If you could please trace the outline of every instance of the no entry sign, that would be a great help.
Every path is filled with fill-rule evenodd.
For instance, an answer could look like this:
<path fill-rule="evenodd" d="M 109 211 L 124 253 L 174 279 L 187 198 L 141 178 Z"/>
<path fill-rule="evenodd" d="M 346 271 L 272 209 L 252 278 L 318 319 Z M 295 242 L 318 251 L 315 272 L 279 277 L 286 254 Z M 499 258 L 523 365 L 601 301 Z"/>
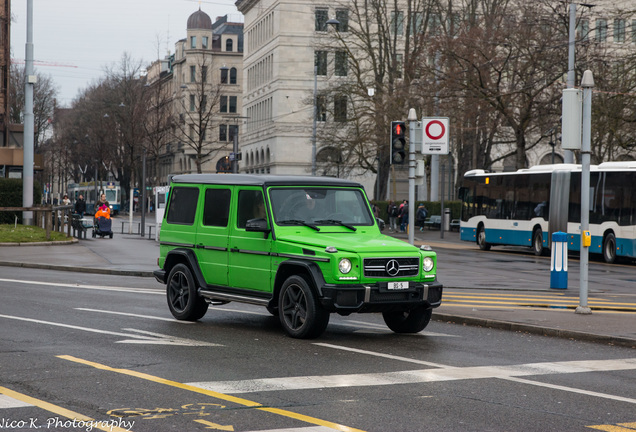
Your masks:
<path fill-rule="evenodd" d="M 422 154 L 449 154 L 449 120 L 446 116 L 439 118 L 422 118 Z"/>

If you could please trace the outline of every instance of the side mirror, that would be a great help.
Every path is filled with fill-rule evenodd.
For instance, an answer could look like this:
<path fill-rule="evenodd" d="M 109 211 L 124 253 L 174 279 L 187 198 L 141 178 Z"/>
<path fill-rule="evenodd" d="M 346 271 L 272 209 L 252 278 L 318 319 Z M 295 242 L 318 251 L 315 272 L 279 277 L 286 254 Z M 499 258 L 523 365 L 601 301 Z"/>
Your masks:
<path fill-rule="evenodd" d="M 255 219 L 251 219 L 246 222 L 246 231 L 253 232 L 261 232 L 265 233 L 264 238 L 267 238 L 271 230 L 268 225 L 267 219 L 263 218 L 257 218 Z"/>
<path fill-rule="evenodd" d="M 378 226 L 381 232 L 382 231 L 385 229 L 385 224 L 384 220 L 378 217 L 376 219 Z"/>

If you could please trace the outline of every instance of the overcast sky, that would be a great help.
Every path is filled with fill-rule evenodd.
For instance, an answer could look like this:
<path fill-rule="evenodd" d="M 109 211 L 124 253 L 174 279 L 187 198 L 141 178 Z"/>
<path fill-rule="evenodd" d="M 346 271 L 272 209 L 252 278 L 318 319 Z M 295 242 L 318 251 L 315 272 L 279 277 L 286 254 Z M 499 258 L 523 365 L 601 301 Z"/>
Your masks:
<path fill-rule="evenodd" d="M 187 18 L 199 8 L 210 16 L 214 23 L 216 17 L 230 14 L 234 21 L 242 21 L 242 16 L 234 6 L 235 0 L 210 0 L 206 1 L 184 0 L 33 0 L 33 35 L 35 68 L 38 73 L 50 75 L 59 91 L 58 105 L 69 106 L 80 90 L 104 76 L 105 68 L 118 64 L 125 52 L 129 53 L 134 60 L 142 60 L 147 64 L 174 51 L 174 42 L 186 37 Z M 15 62 L 24 62 L 26 37 L 26 0 L 12 0 L 11 5 L 12 12 L 11 33 L 11 55 Z"/>

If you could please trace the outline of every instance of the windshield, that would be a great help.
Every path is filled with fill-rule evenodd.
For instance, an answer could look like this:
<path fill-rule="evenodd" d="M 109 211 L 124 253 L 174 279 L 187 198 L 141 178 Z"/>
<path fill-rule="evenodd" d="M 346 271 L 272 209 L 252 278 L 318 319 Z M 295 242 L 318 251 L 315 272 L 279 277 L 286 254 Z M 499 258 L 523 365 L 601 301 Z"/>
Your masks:
<path fill-rule="evenodd" d="M 366 197 L 360 189 L 310 188 L 272 188 L 269 192 L 275 223 L 279 225 L 365 225 L 369 226 L 374 224 L 373 217 L 370 213 Z"/>

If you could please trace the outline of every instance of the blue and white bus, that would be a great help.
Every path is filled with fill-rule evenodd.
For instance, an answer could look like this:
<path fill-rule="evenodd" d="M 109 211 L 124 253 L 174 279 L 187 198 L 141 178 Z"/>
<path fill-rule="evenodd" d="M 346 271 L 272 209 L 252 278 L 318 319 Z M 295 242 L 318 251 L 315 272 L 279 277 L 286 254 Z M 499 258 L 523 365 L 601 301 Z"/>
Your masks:
<path fill-rule="evenodd" d="M 67 189 L 69 197 L 74 204 L 80 194 L 84 196 L 86 203 L 86 210 L 87 214 L 93 214 L 96 201 L 103 192 L 106 196 L 106 200 L 109 202 L 112 214 L 118 214 L 121 209 L 121 189 L 118 182 L 98 182 L 97 188 L 98 192 L 96 198 L 95 191 L 95 183 L 91 181 L 92 182 L 73 183 L 69 184 Z"/>
<path fill-rule="evenodd" d="M 489 250 L 491 246 L 502 245 L 529 246 L 537 256 L 544 254 L 550 245 L 550 234 L 559 231 L 566 232 L 569 251 L 580 251 L 581 189 L 581 166 L 572 164 L 539 165 L 514 172 L 490 173 L 483 170 L 472 170 L 465 173 L 463 187 L 459 188 L 462 201 L 460 229 L 460 240 L 473 241 L 483 250 Z M 636 258 L 636 162 L 607 162 L 590 167 L 590 202 L 589 227 L 592 242 L 589 252 L 603 255 L 605 262 L 612 263 L 619 257 Z"/>

